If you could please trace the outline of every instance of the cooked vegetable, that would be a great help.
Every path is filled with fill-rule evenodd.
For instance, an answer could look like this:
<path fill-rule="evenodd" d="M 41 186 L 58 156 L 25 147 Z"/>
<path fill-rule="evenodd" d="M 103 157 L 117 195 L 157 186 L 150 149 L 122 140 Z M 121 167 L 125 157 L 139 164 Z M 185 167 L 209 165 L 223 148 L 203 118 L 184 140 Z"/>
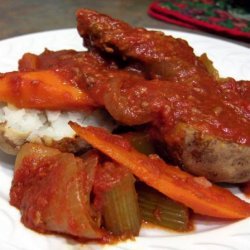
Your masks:
<path fill-rule="evenodd" d="M 135 150 L 127 140 L 120 136 L 110 134 L 103 129 L 92 127 L 83 128 L 75 123 L 70 122 L 71 127 L 75 130 L 78 135 L 84 139 L 94 147 L 98 149 L 119 163 L 130 169 L 130 171 L 144 182 L 172 199 L 182 203 L 191 208 L 197 213 L 216 217 L 237 219 L 250 216 L 250 205 L 232 194 L 231 192 L 218 186 L 214 185 L 202 177 L 195 177 L 175 167 L 169 165 L 162 161 L 157 155 L 148 157 Z"/>
<path fill-rule="evenodd" d="M 20 151 L 19 151 L 17 156 L 15 162 L 14 174 L 22 168 L 24 168 L 25 160 L 27 158 L 29 162 L 33 157 L 34 162 L 38 162 L 49 157 L 51 157 L 56 156 L 60 154 L 60 151 L 56 149 L 48 147 L 41 145 L 30 143 L 26 143 L 28 144 L 24 144 Z M 39 166 L 35 166 L 33 167 L 37 167 Z"/>
<path fill-rule="evenodd" d="M 129 141 L 136 150 L 142 153 L 147 155 L 155 153 L 155 150 L 152 142 L 150 139 L 150 138 L 149 134 L 145 133 L 134 132 L 133 134 L 132 132 L 124 135 Z"/>
<path fill-rule="evenodd" d="M 55 71 L 44 70 L 46 71 L 26 72 L 14 72 L 3 74 L 0 78 L 0 101 L 9 103 L 17 107 L 39 109 L 67 110 L 80 109 L 87 109 L 94 106 L 94 101 L 83 91 L 71 84 L 71 82 L 66 80 L 62 75 Z"/>
<path fill-rule="evenodd" d="M 190 225 L 189 222 L 189 211 L 187 207 L 170 199 L 153 189 L 141 183 L 136 188 L 138 195 L 139 204 L 140 210 L 142 217 L 142 219 L 148 222 L 168 228 L 179 231 L 187 231 Z"/>
<path fill-rule="evenodd" d="M 199 58 L 202 63 L 203 63 L 207 70 L 210 75 L 214 77 L 213 78 L 216 80 L 219 80 L 219 74 L 218 70 L 214 67 L 213 63 L 208 57 L 206 53 L 203 53 Z"/>
<path fill-rule="evenodd" d="M 104 221 L 105 228 L 112 232 L 114 235 L 123 236 L 135 236 L 139 234 L 140 227 L 141 221 L 138 202 L 134 184 L 135 180 L 132 174 L 123 167 L 119 165 L 110 162 L 106 162 L 99 172 L 97 172 L 97 182 L 98 182 L 95 186 L 95 191 L 101 196 L 102 202 L 102 209 Z"/>
<path fill-rule="evenodd" d="M 98 155 L 93 152 L 84 155 L 83 159 L 74 157 L 74 154 L 62 153 L 57 150 L 40 145 L 32 144 L 26 144 L 21 149 L 16 162 L 14 176 L 10 193 L 10 203 L 20 209 L 22 216 L 22 222 L 28 227 L 36 230 L 40 232 L 57 232 L 71 235 L 82 238 L 93 239 L 100 239 L 105 235 L 100 228 L 100 214 L 90 208 L 90 194 L 93 184 L 93 177 L 98 161 Z"/>

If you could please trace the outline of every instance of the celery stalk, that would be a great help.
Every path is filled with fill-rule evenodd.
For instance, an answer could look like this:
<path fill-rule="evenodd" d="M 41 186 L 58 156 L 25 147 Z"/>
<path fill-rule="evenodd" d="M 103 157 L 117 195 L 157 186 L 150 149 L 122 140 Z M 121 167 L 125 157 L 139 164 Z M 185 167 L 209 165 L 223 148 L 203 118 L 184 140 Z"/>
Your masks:
<path fill-rule="evenodd" d="M 139 207 L 137 197 L 134 184 L 135 180 L 132 174 L 128 173 L 116 183 L 108 190 L 104 194 L 104 200 L 103 213 L 105 228 L 112 232 L 115 235 L 135 236 L 139 234 L 141 224 L 141 220 L 139 212 Z"/>
<path fill-rule="evenodd" d="M 168 198 L 163 195 L 155 190 L 145 185 L 140 183 L 136 188 L 137 188 L 138 197 L 140 210 L 142 218 L 144 221 L 148 222 L 165 227 L 178 231 L 188 231 L 190 223 L 189 222 L 189 211 L 187 207 Z"/>
<path fill-rule="evenodd" d="M 155 150 L 152 142 L 148 134 L 144 133 L 140 133 L 139 132 L 135 133 L 131 133 L 127 134 L 127 137 L 130 142 L 135 149 L 142 153 L 147 155 L 155 153 Z"/>

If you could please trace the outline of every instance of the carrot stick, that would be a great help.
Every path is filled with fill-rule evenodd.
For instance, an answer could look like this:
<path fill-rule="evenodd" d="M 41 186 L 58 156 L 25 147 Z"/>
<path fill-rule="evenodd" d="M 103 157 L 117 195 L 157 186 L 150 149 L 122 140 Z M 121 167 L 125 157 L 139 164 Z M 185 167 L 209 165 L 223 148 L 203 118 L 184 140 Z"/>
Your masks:
<path fill-rule="evenodd" d="M 243 218 L 250 216 L 250 205 L 232 194 L 231 192 L 227 190 L 212 184 L 203 177 L 195 177 L 175 167 L 168 165 L 157 156 L 153 155 L 149 157 L 136 151 L 126 139 L 120 136 L 110 134 L 103 129 L 91 127 L 84 128 L 75 123 L 70 122 L 70 126 L 74 129 L 77 134 L 93 146 L 116 161 L 129 169 L 136 176 L 147 184 L 169 197 L 184 204 L 192 209 L 197 213 L 215 217 L 236 219 Z"/>
<path fill-rule="evenodd" d="M 4 74 L 0 77 L 0 101 L 15 105 L 16 107 L 23 108 L 62 110 L 83 109 L 87 109 L 93 106 L 94 102 L 86 93 L 75 86 L 73 86 L 70 82 L 65 80 L 60 74 L 55 71 L 44 70 L 46 71 L 26 72 L 12 72 Z"/>

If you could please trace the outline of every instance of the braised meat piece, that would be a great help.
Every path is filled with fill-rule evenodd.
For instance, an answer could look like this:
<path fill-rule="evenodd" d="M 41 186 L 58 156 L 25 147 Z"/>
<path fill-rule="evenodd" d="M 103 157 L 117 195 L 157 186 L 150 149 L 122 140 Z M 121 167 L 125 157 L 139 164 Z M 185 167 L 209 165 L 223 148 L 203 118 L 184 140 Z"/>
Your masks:
<path fill-rule="evenodd" d="M 162 32 L 150 31 L 143 28 L 134 28 L 127 24 L 121 21 L 100 13 L 86 9 L 81 9 L 77 12 L 78 30 L 79 34 L 84 38 L 84 45 L 90 49 L 96 48 L 100 50 L 116 56 L 118 55 L 122 60 L 140 62 L 143 69 L 147 76 L 151 78 L 157 77 L 177 82 L 196 81 L 208 74 L 206 68 L 199 58 L 195 56 L 192 49 L 184 39 L 176 39 L 171 36 L 165 36 Z"/>
<path fill-rule="evenodd" d="M 236 82 L 233 78 L 220 79 L 208 58 L 204 55 L 200 58 L 194 55 L 192 48 L 184 41 L 161 33 L 138 28 L 134 28 L 123 22 L 90 10 L 82 9 L 77 12 L 78 31 L 84 40 L 84 44 L 90 49 L 96 49 L 126 61 L 128 65 L 133 65 L 135 61 L 141 65 L 145 72 L 150 72 L 145 76 L 162 80 L 170 80 L 172 84 L 183 83 L 188 94 L 182 95 L 179 90 L 175 91 L 173 86 L 164 82 L 165 88 L 161 91 L 168 95 L 172 91 L 171 107 L 177 115 L 173 120 L 172 127 L 168 124 L 172 118 L 167 105 L 160 109 L 160 119 L 154 119 L 153 123 L 159 133 L 159 137 L 164 138 L 167 143 L 170 155 L 181 165 L 194 174 L 203 175 L 214 181 L 229 182 L 242 182 L 249 179 L 249 139 L 250 111 L 250 102 L 249 81 Z M 225 167 L 220 159 L 225 155 L 229 158 Z M 196 147 L 189 147 L 189 134 L 193 138 L 192 143 Z M 240 154 L 232 154 L 232 149 L 236 149 Z M 166 105 L 166 95 L 163 98 Z M 174 101 L 178 105 L 173 106 Z"/>
<path fill-rule="evenodd" d="M 146 76 L 151 79 L 158 78 L 168 80 L 172 82 L 181 82 L 185 84 L 191 84 L 195 83 L 201 85 L 205 82 L 218 81 L 225 83 L 222 87 L 235 84 L 235 80 L 231 78 L 227 79 L 219 79 L 217 70 L 213 68 L 212 63 L 204 53 L 200 58 L 196 56 L 191 48 L 185 40 L 173 38 L 172 36 L 168 36 L 161 32 L 153 31 L 149 31 L 143 28 L 135 28 L 121 21 L 100 13 L 86 9 L 81 9 L 77 12 L 78 30 L 79 34 L 83 37 L 84 45 L 90 50 L 98 50 L 112 56 L 120 61 L 122 60 L 127 62 L 127 66 L 131 68 L 135 67 L 145 72 Z M 246 92 L 243 97 L 250 101 L 249 81 L 239 81 L 236 92 Z M 228 91 L 226 90 L 222 95 L 226 95 Z"/>
<path fill-rule="evenodd" d="M 120 69 L 115 63 L 107 62 L 98 54 L 91 52 L 74 52 L 70 51 L 58 52 L 46 51 L 39 56 L 27 54 L 20 60 L 20 70 L 32 70 L 29 66 L 30 57 L 35 59 L 34 70 L 51 69 L 61 72 L 74 84 L 86 92 L 100 107 L 104 107 L 116 121 L 129 125 L 136 125 L 148 123 L 157 130 L 159 137 L 167 142 L 169 153 L 175 160 L 179 164 L 192 173 L 198 175 L 203 175 L 214 181 L 233 182 L 244 182 L 250 178 L 248 169 L 249 165 L 249 150 L 248 146 L 250 142 L 249 115 L 247 98 L 240 96 L 240 92 L 233 87 L 237 83 L 230 79 L 220 83 L 213 81 L 208 81 L 179 84 L 164 80 L 157 79 L 153 80 L 146 80 L 142 73 Z M 207 140 L 206 136 L 217 142 L 226 153 L 230 159 L 228 165 L 224 167 L 221 157 L 221 150 L 215 150 Z M 189 147 L 190 129 L 192 131 L 193 145 L 196 141 L 196 147 Z M 234 143 L 239 151 L 243 152 L 240 154 L 231 154 Z M 237 178 L 232 168 L 238 171 Z M 180 129 L 180 124 L 185 124 Z"/>

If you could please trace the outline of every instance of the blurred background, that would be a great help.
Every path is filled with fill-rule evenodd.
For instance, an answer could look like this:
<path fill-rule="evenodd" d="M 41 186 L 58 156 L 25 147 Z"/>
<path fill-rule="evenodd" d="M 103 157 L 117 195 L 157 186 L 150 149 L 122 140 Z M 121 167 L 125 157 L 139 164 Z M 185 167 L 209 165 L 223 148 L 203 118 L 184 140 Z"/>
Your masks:
<path fill-rule="evenodd" d="M 168 28 L 178 29 L 178 26 L 174 27 L 176 25 L 168 25 L 162 22 L 152 18 L 147 13 L 147 9 L 152 0 L 0 0 L 0 39 L 14 36 L 22 34 L 47 30 L 75 27 L 76 26 L 75 17 L 75 11 L 81 7 L 93 9 L 113 16 L 114 17 L 119 18 L 134 25 L 161 28 Z"/>
<path fill-rule="evenodd" d="M 224 40 L 232 41 L 245 46 L 249 46 L 249 43 L 233 40 L 230 38 L 220 37 L 213 34 L 198 30 L 194 30 L 160 21 L 151 17 L 147 13 L 148 7 L 154 0 L 82 0 L 0 0 L 0 40 L 18 35 L 42 31 L 67 28 L 72 28 L 76 27 L 75 15 L 75 11 L 81 7 L 93 9 L 110 15 L 125 21 L 133 25 L 146 27 L 159 28 L 209 35 L 211 37 L 218 37 Z"/>

